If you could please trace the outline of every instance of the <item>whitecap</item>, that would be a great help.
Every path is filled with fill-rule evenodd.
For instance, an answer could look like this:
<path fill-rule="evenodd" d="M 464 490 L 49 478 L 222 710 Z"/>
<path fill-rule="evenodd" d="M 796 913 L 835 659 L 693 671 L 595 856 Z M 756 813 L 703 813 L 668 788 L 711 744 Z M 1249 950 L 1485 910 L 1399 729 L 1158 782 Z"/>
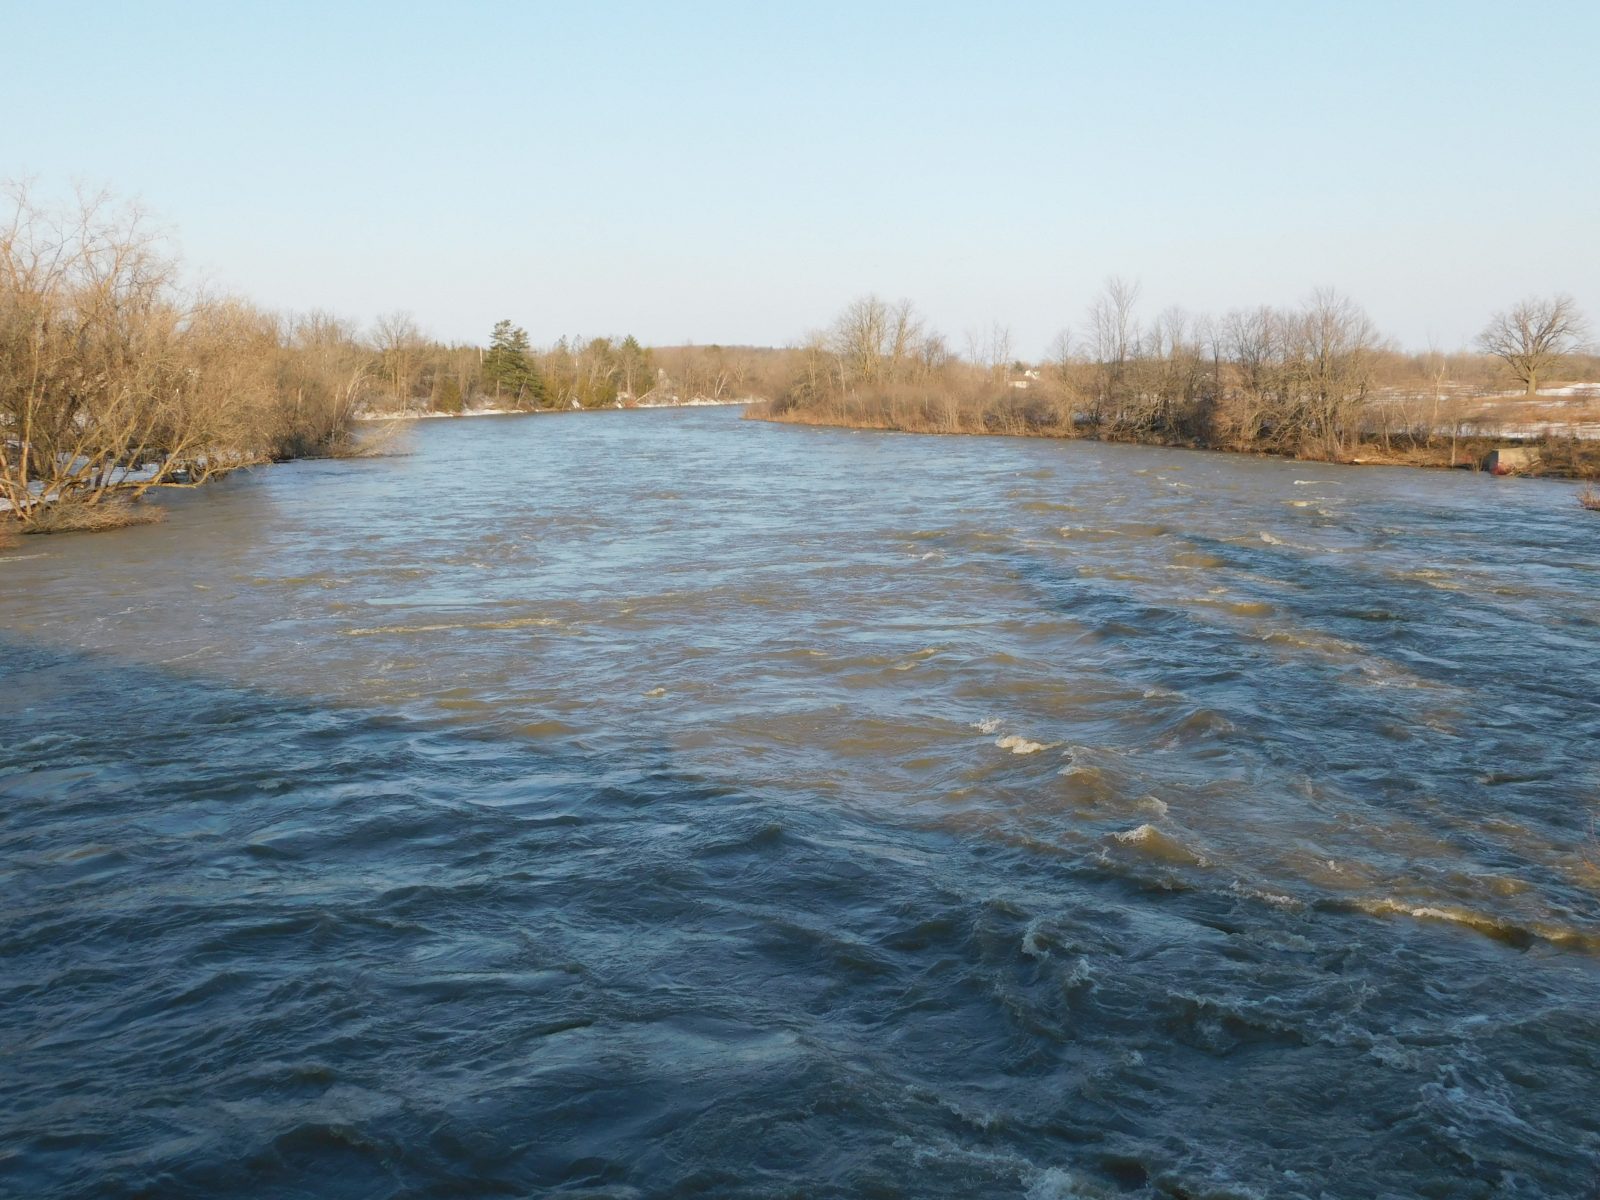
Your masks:
<path fill-rule="evenodd" d="M 1230 886 L 1229 891 L 1243 898 L 1259 901 L 1285 910 L 1297 910 L 1304 907 L 1303 903 L 1292 896 L 1272 892 L 1245 884 L 1241 881 L 1235 880 Z"/>
<path fill-rule="evenodd" d="M 1096 981 L 1094 975 L 1085 958 L 1079 957 L 1074 962 L 1064 981 L 1064 986 L 1070 989 L 1084 987 L 1093 988 Z"/>
<path fill-rule="evenodd" d="M 1070 1172 L 1057 1167 L 1051 1167 L 1038 1172 L 1029 1180 L 1024 1200 L 1091 1200 L 1105 1194 L 1099 1188 L 1091 1189 Z"/>
<path fill-rule="evenodd" d="M 1029 923 L 1024 932 L 1021 944 L 1022 953 L 1039 961 L 1049 957 L 1050 953 L 1048 945 L 1040 937 L 1040 919 L 1035 919 Z"/>
<path fill-rule="evenodd" d="M 1145 823 L 1131 829 L 1113 833 L 1112 837 L 1119 842 L 1136 847 L 1146 856 L 1165 862 L 1203 867 L 1212 865 L 1205 856 L 1176 838 L 1164 833 L 1151 823 Z"/>

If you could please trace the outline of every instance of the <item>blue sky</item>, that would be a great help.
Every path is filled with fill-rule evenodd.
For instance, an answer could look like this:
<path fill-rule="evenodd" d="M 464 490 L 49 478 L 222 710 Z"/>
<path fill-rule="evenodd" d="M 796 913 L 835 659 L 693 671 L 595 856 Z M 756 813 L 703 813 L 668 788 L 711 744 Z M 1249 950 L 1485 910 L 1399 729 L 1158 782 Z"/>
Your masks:
<path fill-rule="evenodd" d="M 7 52 L 0 83 L 0 172 L 57 192 L 78 179 L 139 199 L 175 230 L 191 273 L 275 307 L 330 309 L 361 320 L 403 308 L 440 337 L 482 341 L 496 318 L 511 316 L 543 344 L 563 333 L 634 333 L 647 342 L 786 343 L 865 292 L 913 299 L 952 340 L 1000 321 L 1022 354 L 1039 354 L 1113 273 L 1140 280 L 1149 316 L 1172 303 L 1205 312 L 1258 303 L 1294 303 L 1322 284 L 1353 294 L 1405 346 L 1464 345 L 1493 311 L 1527 294 L 1566 291 L 1600 324 L 1600 6 L 1592 3 L 1304 3 L 982 4 L 46 3 L 0 0 Z"/>

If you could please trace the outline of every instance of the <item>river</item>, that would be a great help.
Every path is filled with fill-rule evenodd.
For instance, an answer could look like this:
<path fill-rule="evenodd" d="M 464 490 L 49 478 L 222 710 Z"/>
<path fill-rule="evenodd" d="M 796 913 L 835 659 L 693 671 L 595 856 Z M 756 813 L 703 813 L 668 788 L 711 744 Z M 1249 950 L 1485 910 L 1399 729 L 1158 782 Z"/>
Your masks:
<path fill-rule="evenodd" d="M 0 564 L 0 1193 L 32 1197 L 764 1196 L 1592 1197 L 1600 1167 L 1600 690 L 1600 524 L 1565 484 L 1056 441 L 918 437 L 762 424 L 703 409 L 425 422 L 402 457 L 286 464 L 168 498 L 165 525 L 21 542 Z"/>

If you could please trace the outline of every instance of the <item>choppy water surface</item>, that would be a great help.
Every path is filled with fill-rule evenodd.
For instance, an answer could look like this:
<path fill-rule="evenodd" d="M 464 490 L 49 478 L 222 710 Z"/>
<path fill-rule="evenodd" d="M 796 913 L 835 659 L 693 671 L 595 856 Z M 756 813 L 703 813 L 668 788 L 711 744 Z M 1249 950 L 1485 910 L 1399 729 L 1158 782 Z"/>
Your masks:
<path fill-rule="evenodd" d="M 173 500 L 166 526 L 26 543 L 0 566 L 0 1190 L 20 1196 L 1592 1196 L 1600 1167 L 1600 856 L 1592 836 L 1600 739 L 1600 525 L 1561 484 L 1275 462 L 1098 444 L 920 438 L 768 426 L 720 410 L 426 423 L 405 458 L 283 466 Z"/>

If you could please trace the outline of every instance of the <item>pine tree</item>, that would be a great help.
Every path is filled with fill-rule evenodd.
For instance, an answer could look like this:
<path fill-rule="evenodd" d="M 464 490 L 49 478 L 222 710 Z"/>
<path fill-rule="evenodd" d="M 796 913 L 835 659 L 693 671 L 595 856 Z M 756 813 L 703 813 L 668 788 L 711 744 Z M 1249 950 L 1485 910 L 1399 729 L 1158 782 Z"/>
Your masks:
<path fill-rule="evenodd" d="M 528 334 L 508 319 L 497 322 L 492 332 L 490 347 L 483 360 L 483 378 L 494 386 L 497 396 L 509 396 L 517 407 L 533 407 L 543 403 L 545 396 L 544 382 L 531 356 Z"/>

